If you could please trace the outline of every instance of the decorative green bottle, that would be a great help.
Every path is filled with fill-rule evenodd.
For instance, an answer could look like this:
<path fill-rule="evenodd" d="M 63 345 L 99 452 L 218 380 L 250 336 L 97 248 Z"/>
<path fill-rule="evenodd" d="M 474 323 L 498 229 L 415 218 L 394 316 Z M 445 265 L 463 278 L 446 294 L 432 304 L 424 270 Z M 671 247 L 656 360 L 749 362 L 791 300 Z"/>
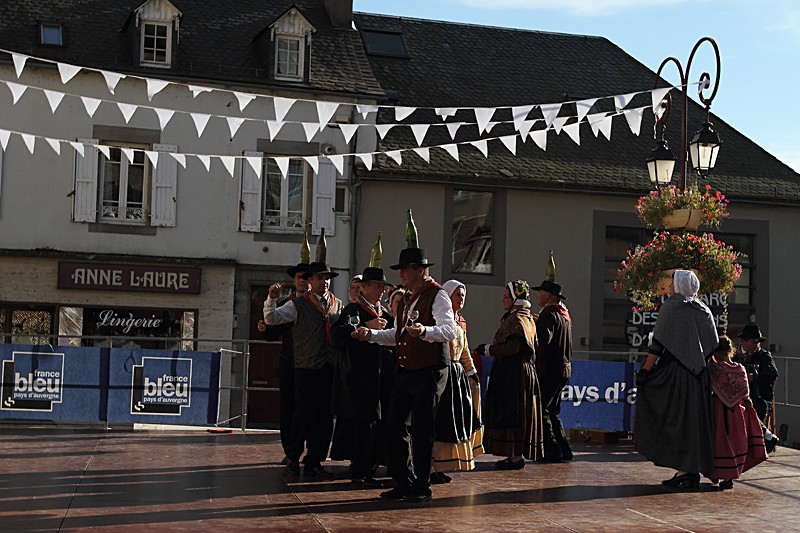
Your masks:
<path fill-rule="evenodd" d="M 302 242 L 300 253 L 300 263 L 305 264 L 310 264 L 310 248 L 308 240 L 308 230 L 306 229 L 304 233 L 303 244 Z"/>
<path fill-rule="evenodd" d="M 546 268 L 545 281 L 555 282 L 555 272 L 556 266 L 555 264 L 553 251 L 551 250 L 549 253 L 549 260 L 547 264 Z"/>
<path fill-rule="evenodd" d="M 379 231 L 374 245 L 371 250 L 370 256 L 369 267 L 380 268 L 382 259 L 381 231 Z"/>
<path fill-rule="evenodd" d="M 417 230 L 413 218 L 411 209 L 407 209 L 407 222 L 405 230 L 406 244 L 406 248 L 419 248 Z"/>
<path fill-rule="evenodd" d="M 316 262 L 325 263 L 326 261 L 327 249 L 327 245 L 325 235 L 325 227 L 321 228 L 321 233 L 316 246 Z"/>

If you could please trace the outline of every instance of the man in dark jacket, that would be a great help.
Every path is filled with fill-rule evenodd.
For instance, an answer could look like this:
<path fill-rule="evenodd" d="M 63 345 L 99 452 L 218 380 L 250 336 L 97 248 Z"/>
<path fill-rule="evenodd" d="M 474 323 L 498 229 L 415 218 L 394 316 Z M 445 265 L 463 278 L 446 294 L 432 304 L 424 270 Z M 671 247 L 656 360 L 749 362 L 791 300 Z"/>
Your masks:
<path fill-rule="evenodd" d="M 537 288 L 537 302 L 541 309 L 536 322 L 536 333 L 537 341 L 535 366 L 540 387 L 543 412 L 544 454 L 542 462 L 556 462 L 572 460 L 573 456 L 560 418 L 561 400 L 561 392 L 571 376 L 572 338 L 571 318 L 567 309 L 563 302 L 566 298 L 561 293 L 561 286 L 553 281 L 544 280 Z"/>
<path fill-rule="evenodd" d="M 765 424 L 768 416 L 771 412 L 774 395 L 774 384 L 778 376 L 778 371 L 771 353 L 761 348 L 761 343 L 766 341 L 757 324 L 751 323 L 746 325 L 738 336 L 740 340 L 740 349 L 734 357 L 734 361 L 742 364 L 746 369 L 750 385 L 750 397 L 760 420 Z M 773 451 L 778 438 L 767 431 L 768 435 L 765 438 L 768 451 Z"/>

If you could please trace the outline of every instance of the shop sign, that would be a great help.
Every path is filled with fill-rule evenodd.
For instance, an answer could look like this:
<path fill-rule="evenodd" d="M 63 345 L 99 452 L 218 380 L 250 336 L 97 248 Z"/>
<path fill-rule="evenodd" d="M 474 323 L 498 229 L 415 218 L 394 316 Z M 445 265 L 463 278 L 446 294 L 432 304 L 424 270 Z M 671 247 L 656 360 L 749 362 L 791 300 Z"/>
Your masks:
<path fill-rule="evenodd" d="M 201 269 L 192 267 L 155 266 L 139 265 L 91 263 L 59 262 L 58 288 L 65 289 L 85 289 L 145 292 L 162 292 L 192 294 L 200 294 Z"/>

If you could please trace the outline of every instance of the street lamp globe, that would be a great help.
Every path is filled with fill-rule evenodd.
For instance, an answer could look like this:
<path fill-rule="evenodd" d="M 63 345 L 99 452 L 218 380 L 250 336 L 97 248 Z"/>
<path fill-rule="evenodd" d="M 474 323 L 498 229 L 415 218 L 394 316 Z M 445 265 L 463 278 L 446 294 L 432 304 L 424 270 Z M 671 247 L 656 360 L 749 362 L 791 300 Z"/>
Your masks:
<path fill-rule="evenodd" d="M 651 151 L 647 161 L 647 165 L 651 182 L 655 185 L 660 186 L 666 185 L 670 183 L 673 174 L 676 158 L 665 140 L 661 139 Z"/>
<path fill-rule="evenodd" d="M 722 143 L 711 122 L 706 121 L 701 126 L 700 130 L 697 131 L 689 144 L 689 150 L 692 166 L 700 175 L 705 175 L 714 168 L 719 149 Z"/>

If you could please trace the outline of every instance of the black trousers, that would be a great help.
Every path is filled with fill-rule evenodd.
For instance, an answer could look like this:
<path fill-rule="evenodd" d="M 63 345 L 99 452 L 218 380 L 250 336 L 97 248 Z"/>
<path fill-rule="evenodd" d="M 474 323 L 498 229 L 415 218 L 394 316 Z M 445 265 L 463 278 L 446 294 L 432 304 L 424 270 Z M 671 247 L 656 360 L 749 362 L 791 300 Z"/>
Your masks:
<path fill-rule="evenodd" d="M 541 398 L 543 411 L 543 424 L 544 452 L 546 458 L 565 456 L 571 455 L 571 450 L 561 421 L 559 417 L 561 409 L 561 396 L 563 388 L 568 382 L 567 378 L 548 379 L 540 379 Z"/>
<path fill-rule="evenodd" d="M 291 437 L 292 419 L 293 419 L 295 403 L 295 381 L 293 361 L 282 356 L 279 358 L 279 365 L 278 372 L 279 378 L 280 418 L 280 423 L 279 427 L 282 447 L 285 455 L 288 455 Z"/>
<path fill-rule="evenodd" d="M 435 414 L 439 399 L 446 385 L 448 374 L 448 368 L 438 369 L 428 368 L 414 370 L 398 369 L 393 386 L 386 429 L 393 477 L 400 487 L 417 491 L 430 493 L 429 473 L 431 469 Z M 410 434 L 408 421 L 410 417 Z"/>
<path fill-rule="evenodd" d="M 328 364 L 319 369 L 295 369 L 295 405 L 289 446 L 286 452 L 288 457 L 298 462 L 306 445 L 307 451 L 304 461 L 306 466 L 317 466 L 326 459 L 331 440 L 333 425 L 333 420 L 331 412 L 331 401 L 333 374 L 333 366 Z"/>
<path fill-rule="evenodd" d="M 374 420 L 352 420 L 352 456 L 350 468 L 352 479 L 370 477 L 374 475 L 374 466 L 378 464 L 379 456 L 379 451 L 376 445 L 376 436 L 377 422 Z"/>

